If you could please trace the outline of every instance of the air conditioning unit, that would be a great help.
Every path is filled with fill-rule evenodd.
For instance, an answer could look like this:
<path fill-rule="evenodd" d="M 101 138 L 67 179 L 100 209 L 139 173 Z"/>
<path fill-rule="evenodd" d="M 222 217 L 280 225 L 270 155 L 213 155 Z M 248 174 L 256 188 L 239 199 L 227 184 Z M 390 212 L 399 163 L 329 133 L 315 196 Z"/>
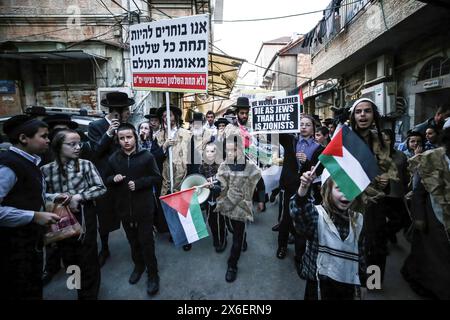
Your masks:
<path fill-rule="evenodd" d="M 104 110 L 108 112 L 107 108 L 102 107 L 100 103 L 102 99 L 105 99 L 106 94 L 109 92 L 119 91 L 127 94 L 129 98 L 133 98 L 133 96 L 131 88 L 127 87 L 102 87 L 97 89 L 97 110 L 103 111 Z"/>
<path fill-rule="evenodd" d="M 379 110 L 380 114 L 385 115 L 395 111 L 396 97 L 396 82 L 383 82 L 378 84 L 377 84 L 362 90 L 361 91 L 361 98 L 364 97 L 368 98 L 375 102 Z"/>
<path fill-rule="evenodd" d="M 392 56 L 386 55 L 383 55 L 374 60 L 373 60 L 365 65 L 365 83 L 366 85 L 381 79 L 386 78 L 392 76 L 393 70 L 393 60 Z"/>

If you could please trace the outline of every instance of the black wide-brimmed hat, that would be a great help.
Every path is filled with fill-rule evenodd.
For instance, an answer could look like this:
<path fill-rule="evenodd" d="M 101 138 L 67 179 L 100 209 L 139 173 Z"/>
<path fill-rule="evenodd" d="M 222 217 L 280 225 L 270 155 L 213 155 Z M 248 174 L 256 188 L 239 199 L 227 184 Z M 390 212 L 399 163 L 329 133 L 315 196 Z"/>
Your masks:
<path fill-rule="evenodd" d="M 202 121 L 203 123 L 204 118 L 203 113 L 195 112 L 193 114 L 192 120 L 195 121 Z"/>
<path fill-rule="evenodd" d="M 101 105 L 108 108 L 124 108 L 134 104 L 135 100 L 128 97 L 129 96 L 125 93 L 116 91 L 115 92 L 111 92 L 107 93 L 105 99 L 101 99 Z"/>
<path fill-rule="evenodd" d="M 179 118 L 181 118 L 182 114 L 182 113 L 181 109 L 176 106 L 172 104 L 169 104 L 170 111 Z M 163 114 L 166 110 L 166 104 L 162 104 L 161 107 L 157 109 L 157 116 L 161 119 L 163 115 Z"/>
<path fill-rule="evenodd" d="M 250 107 L 249 99 L 246 97 L 239 97 L 237 100 L 236 104 L 232 105 L 236 110 L 241 109 L 249 109 Z"/>
<path fill-rule="evenodd" d="M 223 117 L 219 118 L 214 122 L 214 124 L 217 128 L 219 124 L 223 124 L 228 125 L 230 122 L 225 118 L 221 118 Z"/>
<path fill-rule="evenodd" d="M 44 118 L 43 121 L 48 124 L 50 128 L 51 128 L 57 125 L 67 125 L 70 129 L 74 129 L 78 128 L 78 123 L 75 122 L 71 120 L 71 116 L 67 114 L 56 114 L 54 115 L 50 115 Z"/>
<path fill-rule="evenodd" d="M 323 123 L 327 126 L 334 123 L 334 119 L 332 118 L 325 118 L 327 119 L 323 120 Z"/>
<path fill-rule="evenodd" d="M 223 115 L 224 116 L 229 115 L 233 115 L 235 116 L 236 114 L 234 110 L 230 108 L 228 109 L 227 109 Z"/>
<path fill-rule="evenodd" d="M 157 108 L 152 108 L 149 110 L 149 114 L 145 115 L 144 117 L 148 119 L 157 118 L 159 119 L 159 116 L 157 114 Z"/>
<path fill-rule="evenodd" d="M 36 123 L 45 124 L 40 120 L 36 119 L 36 118 L 29 115 L 21 114 L 22 115 L 17 115 L 12 117 L 5 121 L 4 125 L 3 126 L 3 130 L 4 134 L 10 137 L 10 136 L 19 132 L 29 125 L 35 125 Z"/>

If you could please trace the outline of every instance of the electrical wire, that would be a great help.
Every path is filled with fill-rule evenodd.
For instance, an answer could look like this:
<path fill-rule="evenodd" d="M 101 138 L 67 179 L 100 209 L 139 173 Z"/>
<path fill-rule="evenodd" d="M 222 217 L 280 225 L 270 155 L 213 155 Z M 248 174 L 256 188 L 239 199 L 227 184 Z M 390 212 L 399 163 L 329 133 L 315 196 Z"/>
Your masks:
<path fill-rule="evenodd" d="M 43 35 L 50 34 L 52 33 L 67 30 L 72 28 L 70 27 L 65 27 L 63 28 L 57 29 L 44 32 L 35 34 L 26 35 L 13 38 L 9 39 L 2 40 L 2 42 L 13 41 L 15 41 L 21 39 L 26 38 Z M 104 18 L 97 20 L 97 24 L 99 22 L 107 21 L 111 19 L 109 16 L 108 18 Z M 91 25 L 91 22 L 87 22 L 85 23 L 78 25 L 80 26 L 86 26 Z"/>
<path fill-rule="evenodd" d="M 116 18 L 116 16 L 107 6 L 103 1 L 104 0 L 97 0 L 97 2 L 101 3 L 102 6 L 113 16 L 116 21 L 119 21 Z"/>
<path fill-rule="evenodd" d="M 115 0 L 111 0 L 111 2 L 112 2 L 121 8 L 128 13 L 132 13 L 130 11 L 126 9 L 116 1 Z"/>
<path fill-rule="evenodd" d="M 247 19 L 225 20 L 212 20 L 212 22 L 230 23 L 237 22 L 251 22 L 264 21 L 282 19 L 300 16 L 312 14 L 319 13 L 324 11 L 324 9 L 320 10 L 318 10 L 289 15 L 283 16 L 273 17 L 261 18 Z M 328 8 L 325 9 L 327 10 L 333 10 L 349 5 L 361 2 L 361 0 L 357 0 L 357 1 L 347 3 L 343 5 L 335 6 Z"/>

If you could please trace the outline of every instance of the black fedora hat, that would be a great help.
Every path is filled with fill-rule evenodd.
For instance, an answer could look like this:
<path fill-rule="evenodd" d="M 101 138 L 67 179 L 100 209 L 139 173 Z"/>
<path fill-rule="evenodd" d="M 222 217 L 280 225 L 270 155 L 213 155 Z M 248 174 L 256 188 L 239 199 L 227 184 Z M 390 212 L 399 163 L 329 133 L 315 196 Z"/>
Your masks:
<path fill-rule="evenodd" d="M 149 114 L 145 115 L 144 117 L 148 119 L 157 118 L 159 119 L 159 116 L 157 114 L 157 108 L 152 108 L 149 110 Z"/>
<path fill-rule="evenodd" d="M 101 99 L 101 105 L 108 108 L 124 108 L 134 104 L 135 100 L 128 97 L 129 96 L 125 93 L 117 91 L 113 91 L 115 92 L 111 92 L 107 93 L 105 99 Z"/>
<path fill-rule="evenodd" d="M 214 123 L 214 124 L 217 128 L 219 124 L 223 124 L 228 125 L 230 123 L 226 118 L 220 117 L 222 118 L 218 118 Z"/>
<path fill-rule="evenodd" d="M 237 100 L 236 104 L 232 105 L 236 110 L 241 109 L 245 109 L 243 108 L 249 109 L 250 107 L 249 99 L 246 97 L 239 97 Z"/>
<path fill-rule="evenodd" d="M 57 125 L 67 125 L 70 129 L 74 129 L 78 128 L 78 123 L 72 121 L 71 116 L 67 114 L 53 114 L 55 115 L 50 115 L 44 118 L 43 121 L 48 124 L 50 128 L 52 128 Z"/>
<path fill-rule="evenodd" d="M 182 112 L 180 108 L 172 104 L 169 104 L 170 111 L 179 118 L 181 118 L 182 114 Z M 160 108 L 157 109 L 157 116 L 160 118 L 162 118 L 164 112 L 166 112 L 166 104 L 162 104 Z"/>
<path fill-rule="evenodd" d="M 204 121 L 204 117 L 203 113 L 195 112 L 193 114 L 192 120 L 195 121 Z"/>

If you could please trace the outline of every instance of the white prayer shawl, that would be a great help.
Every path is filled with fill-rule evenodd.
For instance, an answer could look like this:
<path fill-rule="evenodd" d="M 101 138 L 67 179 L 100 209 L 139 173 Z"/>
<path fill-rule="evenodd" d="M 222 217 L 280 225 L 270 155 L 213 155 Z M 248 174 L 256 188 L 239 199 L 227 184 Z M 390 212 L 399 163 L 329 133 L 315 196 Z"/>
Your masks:
<path fill-rule="evenodd" d="M 318 233 L 319 247 L 317 259 L 317 279 L 319 283 L 318 287 L 320 299 L 320 286 L 319 275 L 326 276 L 336 281 L 347 284 L 360 285 L 359 274 L 359 259 L 358 240 L 362 229 L 363 221 L 363 215 L 357 212 L 356 226 L 355 230 L 349 225 L 349 233 L 346 239 L 342 240 L 336 227 L 323 207 L 319 205 L 316 207 L 319 213 L 318 222 Z"/>

